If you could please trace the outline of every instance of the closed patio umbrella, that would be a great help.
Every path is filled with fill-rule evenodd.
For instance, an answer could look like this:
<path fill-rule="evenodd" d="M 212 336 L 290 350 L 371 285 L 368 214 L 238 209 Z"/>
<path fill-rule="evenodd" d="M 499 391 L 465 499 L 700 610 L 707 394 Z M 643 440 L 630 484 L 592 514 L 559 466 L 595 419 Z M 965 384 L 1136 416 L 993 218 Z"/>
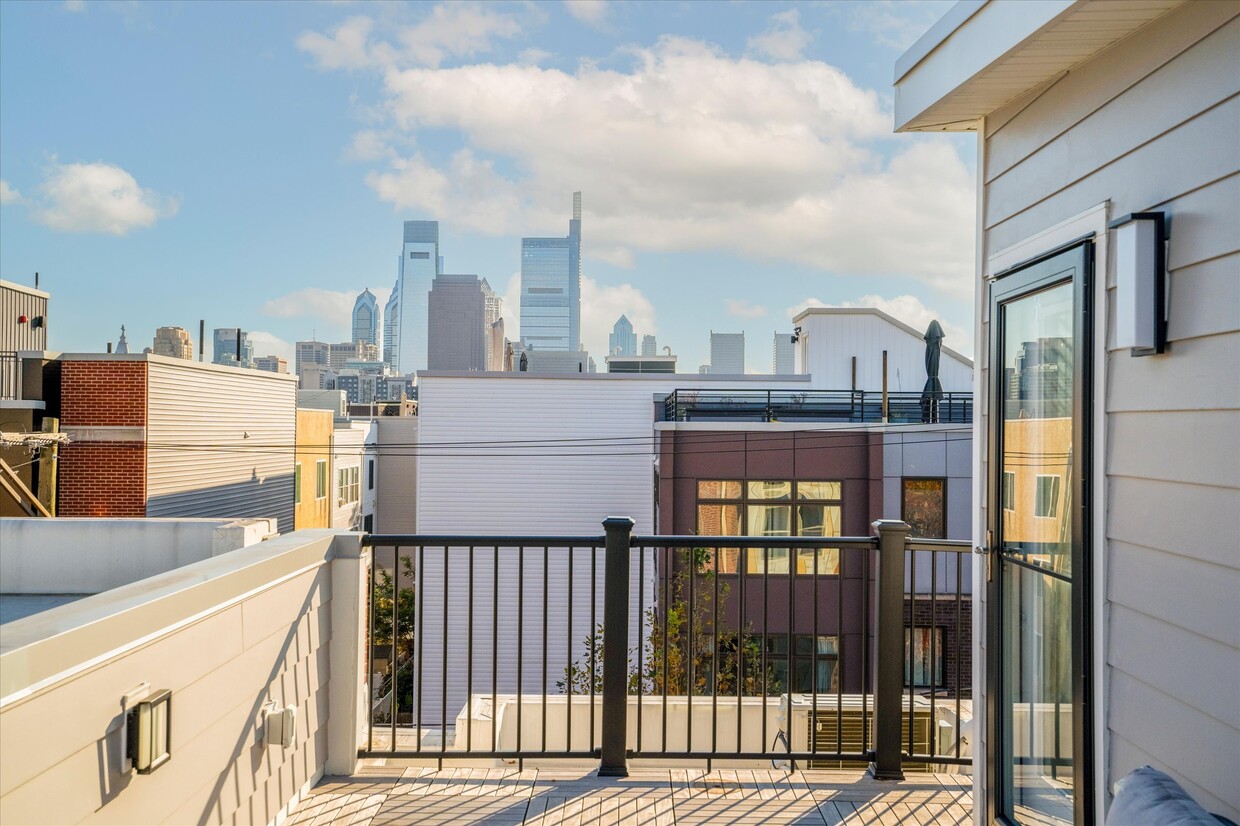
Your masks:
<path fill-rule="evenodd" d="M 927 378 L 920 401 L 923 422 L 928 423 L 938 422 L 939 403 L 943 397 L 943 389 L 938 376 L 942 341 L 945 333 L 937 320 L 932 320 L 923 337 L 926 343 L 925 360 Z"/>

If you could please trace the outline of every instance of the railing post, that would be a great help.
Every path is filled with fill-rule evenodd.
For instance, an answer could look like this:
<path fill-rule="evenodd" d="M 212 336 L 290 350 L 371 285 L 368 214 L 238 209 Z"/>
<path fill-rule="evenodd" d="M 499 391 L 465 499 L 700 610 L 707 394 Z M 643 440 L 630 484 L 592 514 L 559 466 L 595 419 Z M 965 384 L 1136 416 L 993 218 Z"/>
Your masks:
<path fill-rule="evenodd" d="M 603 638 L 603 683 L 601 756 L 598 777 L 627 777 L 627 710 L 630 542 L 634 521 L 627 517 L 610 517 L 602 521 L 606 536 L 605 555 Z"/>
<path fill-rule="evenodd" d="M 902 780 L 902 710 L 904 653 L 903 623 L 905 544 L 911 527 L 901 520 L 877 520 L 871 524 L 878 536 L 877 571 L 877 603 L 875 706 L 875 759 L 869 769 L 875 779 Z"/>

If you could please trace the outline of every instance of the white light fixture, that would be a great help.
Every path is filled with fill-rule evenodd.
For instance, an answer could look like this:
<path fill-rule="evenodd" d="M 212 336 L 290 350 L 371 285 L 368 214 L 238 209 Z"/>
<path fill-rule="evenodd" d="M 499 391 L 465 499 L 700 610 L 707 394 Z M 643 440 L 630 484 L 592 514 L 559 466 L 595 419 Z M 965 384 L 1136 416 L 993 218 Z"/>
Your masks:
<path fill-rule="evenodd" d="M 1120 349 L 1129 349 L 1134 357 L 1163 353 L 1166 343 L 1166 221 L 1164 212 L 1140 212 L 1127 215 L 1109 224 L 1114 233 L 1116 286 L 1116 346 Z"/>
<path fill-rule="evenodd" d="M 136 769 L 139 774 L 149 774 L 170 760 L 171 734 L 171 690 L 164 689 L 148 693 L 140 699 L 132 701 L 132 693 L 126 696 L 125 728 L 126 758 L 131 768 Z"/>

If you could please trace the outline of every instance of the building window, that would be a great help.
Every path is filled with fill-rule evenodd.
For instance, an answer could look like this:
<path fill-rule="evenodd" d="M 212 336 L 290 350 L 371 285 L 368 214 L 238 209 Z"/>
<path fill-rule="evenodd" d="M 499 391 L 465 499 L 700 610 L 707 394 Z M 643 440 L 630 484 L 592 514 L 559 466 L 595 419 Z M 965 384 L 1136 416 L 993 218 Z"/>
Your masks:
<path fill-rule="evenodd" d="M 326 498 L 328 490 L 328 472 L 326 460 L 316 460 L 316 478 L 315 495 L 316 499 L 321 499 Z"/>
<path fill-rule="evenodd" d="M 360 498 L 360 468 L 354 465 L 353 467 L 339 468 L 337 474 L 337 507 L 339 507 L 358 502 Z"/>
<path fill-rule="evenodd" d="M 942 677 L 943 669 L 943 628 L 916 627 L 911 629 L 905 627 L 905 670 L 904 681 L 906 686 L 921 687 L 939 687 L 943 685 Z"/>
<path fill-rule="evenodd" d="M 839 691 L 838 646 L 838 637 L 823 635 L 817 636 L 817 686 L 814 679 L 815 653 L 815 639 L 813 635 L 798 634 L 793 636 L 792 666 L 794 670 L 794 677 L 788 690 L 800 693 L 833 693 Z M 779 686 L 788 686 L 788 635 L 766 635 L 766 653 L 768 669 Z"/>
<path fill-rule="evenodd" d="M 945 480 L 941 478 L 903 478 L 902 495 L 902 519 L 911 526 L 911 536 L 925 538 L 946 538 L 946 528 Z"/>
<path fill-rule="evenodd" d="M 1014 511 L 1015 507 L 1015 473 L 1004 471 L 1003 476 L 1002 501 L 1003 510 Z"/>
<path fill-rule="evenodd" d="M 700 535 L 736 536 L 782 536 L 825 537 L 841 535 L 842 509 L 842 483 L 838 481 L 722 480 L 698 481 L 697 530 Z M 838 575 L 839 555 L 837 548 L 797 549 L 795 571 L 801 575 Z M 749 549 L 745 554 L 745 567 L 748 574 L 789 574 L 789 549 Z M 718 549 L 717 572 L 727 574 L 738 574 L 741 552 L 736 548 Z"/>
<path fill-rule="evenodd" d="M 430 256 L 430 252 L 426 252 L 410 251 L 410 259 L 419 260 L 429 260 Z"/>
<path fill-rule="evenodd" d="M 1036 498 L 1034 516 L 1039 517 L 1054 518 L 1058 516 L 1058 504 L 1060 484 L 1060 477 L 1056 475 L 1036 475 Z"/>
<path fill-rule="evenodd" d="M 300 462 L 295 463 L 294 482 L 294 498 L 295 504 L 301 504 L 302 466 Z"/>
<path fill-rule="evenodd" d="M 375 463 L 373 459 L 369 459 L 368 462 L 368 490 L 373 490 L 375 482 Z"/>

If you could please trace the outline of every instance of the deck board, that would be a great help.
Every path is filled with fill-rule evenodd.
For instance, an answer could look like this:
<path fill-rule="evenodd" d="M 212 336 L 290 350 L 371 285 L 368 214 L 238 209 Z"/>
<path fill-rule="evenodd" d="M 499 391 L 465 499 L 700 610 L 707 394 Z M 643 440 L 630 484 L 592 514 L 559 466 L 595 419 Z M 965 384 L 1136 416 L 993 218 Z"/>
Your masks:
<path fill-rule="evenodd" d="M 396 823 L 556 826 L 687 826 L 768 824 L 806 826 L 937 826 L 944 823 L 965 826 L 972 821 L 972 778 L 964 775 L 910 774 L 904 781 L 877 781 L 861 772 L 836 770 L 790 771 L 783 769 L 635 769 L 627 778 L 600 778 L 587 768 L 491 766 L 437 768 L 367 761 L 353 777 L 325 777 L 299 804 L 286 823 L 290 826 L 377 826 Z"/>

